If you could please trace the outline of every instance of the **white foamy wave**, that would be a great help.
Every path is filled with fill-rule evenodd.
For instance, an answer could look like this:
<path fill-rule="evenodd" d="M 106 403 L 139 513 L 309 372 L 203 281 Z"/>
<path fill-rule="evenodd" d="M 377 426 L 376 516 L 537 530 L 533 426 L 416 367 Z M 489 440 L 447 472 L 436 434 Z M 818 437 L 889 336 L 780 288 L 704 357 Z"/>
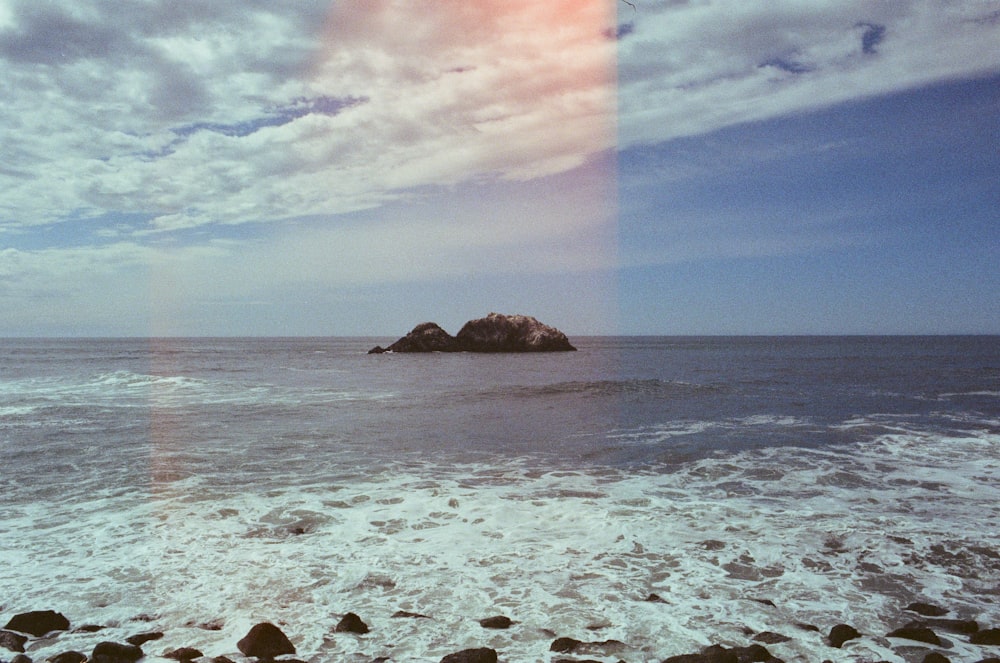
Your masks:
<path fill-rule="evenodd" d="M 674 421 L 633 429 L 617 431 L 608 434 L 608 438 L 640 445 L 654 446 L 675 438 L 681 438 L 719 430 L 740 432 L 755 428 L 780 429 L 795 429 L 814 425 L 809 419 L 784 415 L 760 414 L 746 417 L 708 421 L 702 420 Z"/>
<path fill-rule="evenodd" d="M 154 486 L 145 494 L 106 488 L 70 504 L 36 502 L 4 507 L 0 519 L 0 583 L 16 590 L 18 607 L 56 607 L 75 621 L 109 625 L 101 639 L 120 639 L 142 630 L 164 630 L 164 639 L 145 648 L 152 654 L 185 645 L 239 660 L 234 643 L 258 620 L 281 622 L 305 661 L 391 656 L 396 661 L 434 660 L 463 647 L 492 646 L 510 661 L 550 660 L 549 646 L 556 634 L 587 641 L 620 640 L 627 648 L 607 660 L 654 661 L 713 643 L 746 644 L 745 629 L 786 633 L 792 641 L 768 647 L 784 660 L 902 659 L 882 636 L 899 624 L 900 609 L 915 599 L 935 602 L 986 625 L 1000 622 L 995 596 L 1000 570 L 994 532 L 1000 530 L 1000 437 L 988 434 L 944 438 L 914 432 L 888 433 L 846 449 L 773 448 L 700 459 L 664 473 L 638 473 L 615 469 L 554 471 L 521 460 L 488 467 L 412 463 L 363 477 L 319 480 L 302 486 L 259 484 L 232 491 L 205 475 Z M 841 620 L 871 636 L 841 650 L 827 648 L 823 635 Z M 363 637 L 332 633 L 334 624 L 347 610 L 360 614 L 373 630 Z M 518 622 L 509 631 L 485 631 L 476 620 L 503 613 Z M 31 652 L 36 660 L 68 648 L 69 638 Z M 956 642 L 954 658 L 975 661 L 976 652 Z M 399 610 L 426 615 L 429 620 L 392 617 Z M 154 616 L 152 625 L 129 621 L 141 613 Z M 822 633 L 799 630 L 798 623 L 816 624 Z M 221 630 L 209 631 L 197 625 L 221 622 Z M 654 592 L 663 602 L 643 600 Z"/>
<path fill-rule="evenodd" d="M 940 394 L 941 398 L 948 399 L 963 397 L 981 397 L 1000 398 L 1000 391 L 986 390 L 977 390 L 979 391 L 955 392 L 944 393 Z"/>

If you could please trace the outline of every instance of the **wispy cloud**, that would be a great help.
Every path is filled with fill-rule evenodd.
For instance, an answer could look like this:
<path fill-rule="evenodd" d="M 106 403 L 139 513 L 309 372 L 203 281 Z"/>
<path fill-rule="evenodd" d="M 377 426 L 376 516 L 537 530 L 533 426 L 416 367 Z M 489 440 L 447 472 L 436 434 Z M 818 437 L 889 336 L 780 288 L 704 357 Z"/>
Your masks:
<path fill-rule="evenodd" d="M 739 123 L 763 120 L 813 110 L 841 102 L 886 94 L 945 80 L 979 76 L 1000 70 L 1000 23 L 990 18 L 998 10 L 997 2 L 962 2 L 940 3 L 905 0 L 889 3 L 874 3 L 857 0 L 803 3 L 750 0 L 743 2 L 647 2 L 638 18 L 628 17 L 633 27 L 619 43 L 619 107 L 620 147 L 661 142 L 677 137 L 696 135 Z"/>
<path fill-rule="evenodd" d="M 382 204 L 415 187 L 449 185 L 482 177 L 531 178 L 575 168 L 596 152 L 613 146 L 613 46 L 601 34 L 613 21 L 603 2 L 497 2 L 298 4 L 293 11 L 266 3 L 145 3 L 124 9 L 104 3 L 11 3 L 0 36 L 5 104 L 0 113 L 8 159 L 0 176 L 0 224 L 48 224 L 74 213 L 139 212 L 151 214 L 151 231 L 218 223 L 243 223 L 347 212 Z"/>

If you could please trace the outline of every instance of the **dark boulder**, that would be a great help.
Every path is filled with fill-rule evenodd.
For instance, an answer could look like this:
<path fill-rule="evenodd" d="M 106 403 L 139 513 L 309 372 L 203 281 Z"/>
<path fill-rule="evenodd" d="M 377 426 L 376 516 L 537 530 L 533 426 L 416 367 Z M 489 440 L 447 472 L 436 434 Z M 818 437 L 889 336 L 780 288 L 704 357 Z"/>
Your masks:
<path fill-rule="evenodd" d="M 894 630 L 886 635 L 886 637 L 897 638 L 923 642 L 937 646 L 942 644 L 939 638 L 933 630 L 921 624 L 914 623 Z"/>
<path fill-rule="evenodd" d="M 66 651 L 47 659 L 47 663 L 81 663 L 87 659 L 86 655 L 77 651 Z"/>
<path fill-rule="evenodd" d="M 513 623 L 511 619 L 505 616 L 498 615 L 480 620 L 478 621 L 483 628 L 498 629 L 508 629 Z"/>
<path fill-rule="evenodd" d="M 471 352 L 534 352 L 571 351 L 575 350 L 564 333 L 553 327 L 541 323 L 531 316 L 490 313 L 486 317 L 467 322 L 455 337 L 460 349 Z"/>
<path fill-rule="evenodd" d="M 972 644 L 983 645 L 1000 645 L 1000 628 L 991 628 L 982 630 L 970 636 L 970 641 Z"/>
<path fill-rule="evenodd" d="M 392 352 L 414 353 L 437 352 L 455 352 L 459 350 L 455 339 L 434 322 L 426 322 L 416 326 L 408 334 L 389 346 L 386 350 Z"/>
<path fill-rule="evenodd" d="M 283 632 L 272 623 L 258 623 L 250 629 L 246 636 L 237 643 L 238 650 L 247 656 L 267 659 L 286 654 L 295 654 L 296 650 L 294 646 Z"/>
<path fill-rule="evenodd" d="M 104 627 L 100 625 L 92 624 L 86 624 L 80 626 L 73 629 L 72 633 L 76 634 L 81 633 L 95 633 L 100 631 L 104 629 Z"/>
<path fill-rule="evenodd" d="M 367 624 L 366 625 L 356 613 L 349 612 L 339 621 L 335 628 L 335 632 L 342 632 L 360 634 L 366 634 L 370 630 Z"/>
<path fill-rule="evenodd" d="M 148 642 L 158 640 L 164 637 L 163 632 L 146 632 L 127 637 L 125 642 L 136 646 L 140 646 Z"/>
<path fill-rule="evenodd" d="M 845 624 L 839 624 L 832 627 L 828 637 L 829 644 L 833 647 L 840 648 L 847 641 L 861 637 L 861 634 L 854 628 Z"/>
<path fill-rule="evenodd" d="M 922 663 L 950 663 L 950 659 L 939 652 L 930 652 L 923 658 Z"/>
<path fill-rule="evenodd" d="M 498 659 L 496 650 L 489 648 L 476 648 L 474 649 L 468 649 L 447 655 L 442 658 L 440 663 L 497 663 Z"/>
<path fill-rule="evenodd" d="M 719 645 L 713 645 L 704 649 L 699 653 L 685 654 L 673 656 L 664 660 L 663 663 L 739 663 L 739 659 L 735 650 L 726 648 Z"/>
<path fill-rule="evenodd" d="M 187 663 L 194 660 L 194 659 L 203 657 L 203 653 L 197 649 L 189 647 L 183 647 L 177 649 L 171 650 L 162 654 L 162 657 Z"/>
<path fill-rule="evenodd" d="M 550 651 L 562 653 L 585 655 L 612 656 L 618 654 L 626 649 L 628 645 L 616 640 L 608 640 L 597 642 L 585 642 L 567 637 L 560 637 L 553 641 L 550 646 Z"/>
<path fill-rule="evenodd" d="M 934 605 L 922 602 L 915 602 L 908 605 L 905 609 L 927 617 L 942 617 L 948 613 L 948 610 Z"/>
<path fill-rule="evenodd" d="M 778 644 L 790 641 L 791 638 L 782 634 L 768 631 L 764 631 L 753 636 L 754 641 L 766 644 Z"/>
<path fill-rule="evenodd" d="M 38 637 L 53 631 L 64 631 L 69 629 L 70 624 L 67 618 L 60 613 L 49 610 L 44 611 L 33 611 L 16 615 L 10 619 L 4 628 Z"/>
<path fill-rule="evenodd" d="M 96 645 L 89 659 L 89 663 L 133 663 L 143 657 L 143 652 L 141 648 L 134 645 L 105 641 Z"/>
<path fill-rule="evenodd" d="M 0 646 L 12 652 L 25 652 L 24 645 L 27 641 L 27 637 L 10 631 L 0 630 Z"/>

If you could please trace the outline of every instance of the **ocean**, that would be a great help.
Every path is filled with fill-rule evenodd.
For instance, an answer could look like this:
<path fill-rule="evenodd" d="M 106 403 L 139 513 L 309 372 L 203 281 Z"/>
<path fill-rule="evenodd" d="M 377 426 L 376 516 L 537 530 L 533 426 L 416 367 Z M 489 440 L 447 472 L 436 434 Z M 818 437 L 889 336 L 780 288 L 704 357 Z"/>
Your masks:
<path fill-rule="evenodd" d="M 924 601 L 986 628 L 1000 625 L 1000 337 L 571 337 L 578 352 L 512 355 L 365 353 L 393 338 L 121 339 L 2 339 L 0 350 L 0 621 L 29 610 L 59 610 L 73 625 L 100 625 L 98 633 L 71 632 L 29 641 L 27 654 L 35 660 L 152 630 L 165 636 L 142 646 L 149 661 L 182 645 L 242 662 L 236 643 L 256 622 L 274 622 L 289 636 L 303 661 L 435 661 L 460 649 L 491 646 L 503 661 L 551 661 L 567 655 L 549 652 L 557 636 L 593 643 L 580 657 L 600 661 L 657 661 L 714 644 L 745 647 L 757 633 L 772 633 L 766 649 L 786 661 L 919 661 L 927 649 L 938 649 L 956 661 L 975 661 L 1000 652 L 944 630 L 942 647 L 885 636 L 908 620 L 906 605 Z M 840 622 L 863 633 L 840 648 L 829 647 L 825 635 Z M 371 627 L 368 634 L 334 633 L 335 624 L 350 611 Z M 478 621 L 498 614 L 514 620 L 509 629 L 484 629 Z"/>

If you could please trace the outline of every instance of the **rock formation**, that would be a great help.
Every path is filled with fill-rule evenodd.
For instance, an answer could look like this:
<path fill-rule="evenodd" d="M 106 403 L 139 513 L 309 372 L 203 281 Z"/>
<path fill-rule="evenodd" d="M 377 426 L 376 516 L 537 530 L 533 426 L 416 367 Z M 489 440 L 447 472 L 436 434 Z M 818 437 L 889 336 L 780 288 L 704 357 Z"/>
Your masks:
<path fill-rule="evenodd" d="M 52 631 L 64 631 L 69 629 L 70 624 L 66 617 L 60 613 L 50 610 L 43 610 L 18 614 L 9 620 L 4 628 L 22 633 L 26 633 L 36 637 L 40 637 Z"/>
<path fill-rule="evenodd" d="M 267 659 L 286 654 L 296 654 L 296 649 L 287 637 L 279 628 L 267 622 L 254 625 L 244 638 L 237 643 L 238 648 L 245 656 Z"/>
<path fill-rule="evenodd" d="M 369 354 L 388 352 L 463 352 L 496 353 L 568 351 L 575 350 L 564 333 L 553 327 L 541 323 L 532 316 L 491 313 L 486 317 L 467 322 L 456 336 L 452 337 L 434 322 L 421 323 L 405 336 L 386 348 L 378 346 L 370 350 Z"/>

